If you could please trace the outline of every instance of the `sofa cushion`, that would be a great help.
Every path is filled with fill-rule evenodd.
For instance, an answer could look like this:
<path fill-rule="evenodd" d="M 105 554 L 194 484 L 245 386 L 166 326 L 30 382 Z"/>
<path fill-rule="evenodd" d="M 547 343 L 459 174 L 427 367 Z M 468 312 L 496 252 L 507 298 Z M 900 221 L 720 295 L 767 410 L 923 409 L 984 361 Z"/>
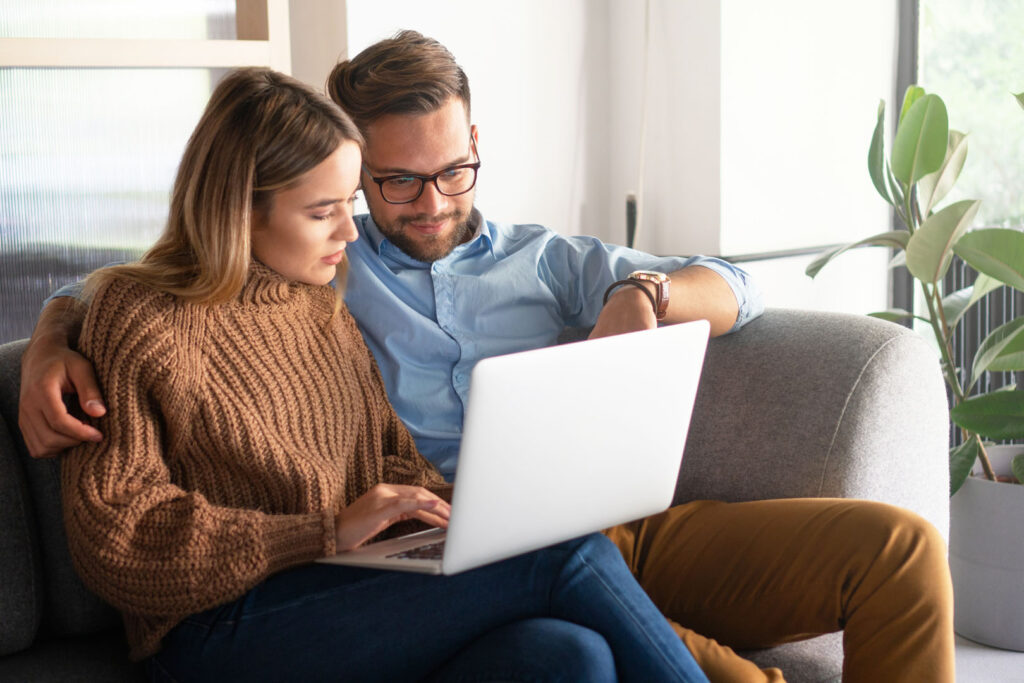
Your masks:
<path fill-rule="evenodd" d="M 787 681 L 805 683 L 840 683 L 842 671 L 843 651 L 842 633 L 833 633 L 806 640 L 762 650 L 739 651 L 739 654 L 753 661 L 761 668 L 774 667 L 781 668 Z"/>
<path fill-rule="evenodd" d="M 44 606 L 41 630 L 49 635 L 75 635 L 108 630 L 120 621 L 117 613 L 86 588 L 77 575 L 71 561 L 65 533 L 61 508 L 59 458 L 33 459 L 29 456 L 21 439 L 12 427 L 12 439 L 15 443 L 15 456 L 21 463 L 31 500 L 42 568 Z M 17 424 L 17 401 L 20 383 L 20 359 L 26 340 L 0 345 L 0 410 L 9 427 Z"/>
<path fill-rule="evenodd" d="M 115 631 L 69 638 L 58 638 L 41 641 L 29 650 L 6 657 L 0 658 L 0 681 L 30 681 L 34 683 L 58 682 L 63 683 L 78 682 L 87 683 L 135 683 L 147 680 L 142 666 L 127 659 L 128 648 L 123 633 Z"/>
<path fill-rule="evenodd" d="M 4 420 L 0 419 L 0 578 L 0 657 L 29 647 L 36 637 L 43 610 L 42 579 L 32 526 L 32 512 L 26 483 L 15 446 Z"/>

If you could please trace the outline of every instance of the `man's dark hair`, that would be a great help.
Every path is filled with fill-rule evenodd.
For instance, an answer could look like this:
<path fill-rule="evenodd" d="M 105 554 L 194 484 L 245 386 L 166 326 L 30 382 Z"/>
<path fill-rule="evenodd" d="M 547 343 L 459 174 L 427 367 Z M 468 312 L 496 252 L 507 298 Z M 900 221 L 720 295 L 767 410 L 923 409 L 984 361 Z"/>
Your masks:
<path fill-rule="evenodd" d="M 453 96 L 463 99 L 468 120 L 470 109 L 470 90 L 467 76 L 449 51 L 437 41 L 412 30 L 403 30 L 366 48 L 352 59 L 339 62 L 328 77 L 327 90 L 330 96 L 354 121 L 365 134 L 367 126 L 379 117 L 390 114 L 402 115 L 431 113 L 439 109 Z"/>

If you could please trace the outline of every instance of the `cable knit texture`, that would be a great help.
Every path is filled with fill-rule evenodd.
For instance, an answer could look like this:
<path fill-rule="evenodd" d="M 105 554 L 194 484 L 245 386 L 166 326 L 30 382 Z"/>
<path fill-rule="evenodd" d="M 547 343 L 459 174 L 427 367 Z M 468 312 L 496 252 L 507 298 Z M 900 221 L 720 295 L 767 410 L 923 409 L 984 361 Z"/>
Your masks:
<path fill-rule="evenodd" d="M 255 261 L 238 300 L 219 306 L 195 305 L 120 278 L 101 286 L 90 305 L 80 339 L 80 349 L 94 364 L 109 412 L 94 423 L 104 434 L 103 442 L 80 445 L 61 460 L 64 515 L 72 557 L 83 582 L 122 612 L 133 659 L 141 659 L 158 651 L 161 638 L 185 617 L 238 598 L 272 573 L 334 553 L 334 514 L 380 482 L 425 486 L 442 494 L 448 488 L 422 455 L 389 404 L 378 370 L 346 308 L 332 319 L 334 289 L 294 283 Z"/>

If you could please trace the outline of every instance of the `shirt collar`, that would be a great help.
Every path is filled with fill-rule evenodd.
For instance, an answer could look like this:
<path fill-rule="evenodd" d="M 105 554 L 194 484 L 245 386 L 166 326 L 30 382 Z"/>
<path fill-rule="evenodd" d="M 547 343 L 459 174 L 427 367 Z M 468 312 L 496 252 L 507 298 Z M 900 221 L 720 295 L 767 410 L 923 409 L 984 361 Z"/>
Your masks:
<path fill-rule="evenodd" d="M 426 265 L 404 253 L 396 246 L 382 233 L 369 214 L 364 214 L 356 218 L 362 220 L 365 236 L 376 253 L 382 257 L 389 256 L 409 265 L 417 264 Z M 470 219 L 474 229 L 472 236 L 467 242 L 458 246 L 444 261 L 469 250 L 475 250 L 482 246 L 494 254 L 495 250 L 493 237 L 489 226 L 478 209 L 474 207 L 471 214 Z"/>

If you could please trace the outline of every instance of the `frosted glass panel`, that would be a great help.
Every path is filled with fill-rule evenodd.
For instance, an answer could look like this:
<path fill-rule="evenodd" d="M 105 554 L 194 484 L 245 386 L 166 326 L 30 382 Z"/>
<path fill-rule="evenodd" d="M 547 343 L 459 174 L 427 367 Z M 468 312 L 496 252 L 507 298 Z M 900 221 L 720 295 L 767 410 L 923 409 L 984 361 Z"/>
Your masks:
<path fill-rule="evenodd" d="M 105 0 L 99 3 L 92 0 L 0 0 L 0 37 L 41 38 L 236 39 L 235 0 Z"/>
<path fill-rule="evenodd" d="M 221 71 L 204 69 L 0 69 L 0 234 L 0 343 L 29 335 L 43 299 L 56 288 L 112 260 L 133 258 L 152 243 L 163 228 L 172 181 L 184 146 Z"/>

